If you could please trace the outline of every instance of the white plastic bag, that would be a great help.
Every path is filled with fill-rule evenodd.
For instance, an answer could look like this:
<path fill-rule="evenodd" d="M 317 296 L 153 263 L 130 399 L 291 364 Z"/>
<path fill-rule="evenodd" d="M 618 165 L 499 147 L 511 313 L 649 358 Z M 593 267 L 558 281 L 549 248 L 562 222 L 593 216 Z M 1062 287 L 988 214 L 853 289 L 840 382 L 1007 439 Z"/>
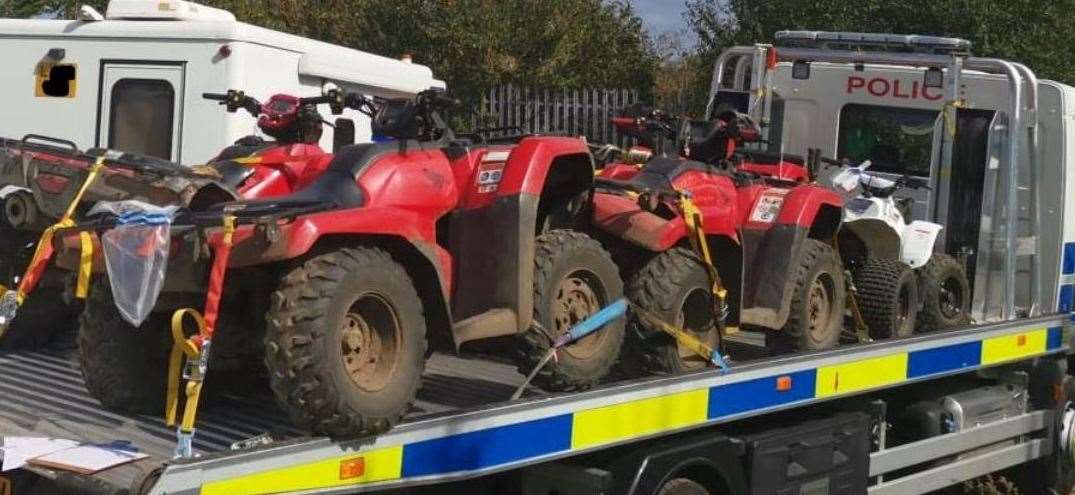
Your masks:
<path fill-rule="evenodd" d="M 170 227 L 177 207 L 159 207 L 136 201 L 125 201 L 118 203 L 103 203 L 94 207 L 91 213 L 110 213 L 117 216 L 117 226 L 101 235 L 101 242 L 114 301 L 122 317 L 136 327 L 140 326 L 147 318 L 155 305 L 163 286 L 170 248 Z"/>

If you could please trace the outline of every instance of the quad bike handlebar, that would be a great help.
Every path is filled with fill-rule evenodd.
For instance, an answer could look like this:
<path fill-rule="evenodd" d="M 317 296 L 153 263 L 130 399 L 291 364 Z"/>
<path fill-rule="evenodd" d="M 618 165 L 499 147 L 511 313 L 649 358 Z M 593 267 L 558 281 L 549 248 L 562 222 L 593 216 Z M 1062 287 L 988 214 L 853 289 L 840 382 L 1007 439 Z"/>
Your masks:
<path fill-rule="evenodd" d="M 338 115 L 346 108 L 354 109 L 369 114 L 375 111 L 373 101 L 363 95 L 357 93 L 343 92 L 337 89 L 330 89 L 325 94 L 320 96 L 295 98 L 285 95 L 274 96 L 267 104 L 271 106 L 278 97 L 282 100 L 299 106 L 327 104 L 334 115 Z M 257 99 L 247 95 L 241 90 L 230 89 L 225 93 L 203 93 L 202 98 L 213 101 L 217 101 L 226 106 L 228 112 L 234 112 L 243 109 L 256 117 L 273 110 Z"/>

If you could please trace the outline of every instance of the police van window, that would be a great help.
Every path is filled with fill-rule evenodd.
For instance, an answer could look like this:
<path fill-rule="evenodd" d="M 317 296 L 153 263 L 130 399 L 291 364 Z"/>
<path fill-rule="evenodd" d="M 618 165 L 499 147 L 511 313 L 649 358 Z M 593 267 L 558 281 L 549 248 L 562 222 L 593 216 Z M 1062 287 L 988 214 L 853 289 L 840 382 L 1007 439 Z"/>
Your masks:
<path fill-rule="evenodd" d="M 853 104 L 848 104 L 841 110 L 839 128 L 838 157 L 849 159 L 854 165 L 870 159 L 873 171 L 928 177 L 930 172 L 934 123 L 938 116 L 938 111 Z"/>
<path fill-rule="evenodd" d="M 170 82 L 156 79 L 121 79 L 112 86 L 108 142 L 109 148 L 167 159 L 171 159 L 172 153 L 175 91 Z"/>

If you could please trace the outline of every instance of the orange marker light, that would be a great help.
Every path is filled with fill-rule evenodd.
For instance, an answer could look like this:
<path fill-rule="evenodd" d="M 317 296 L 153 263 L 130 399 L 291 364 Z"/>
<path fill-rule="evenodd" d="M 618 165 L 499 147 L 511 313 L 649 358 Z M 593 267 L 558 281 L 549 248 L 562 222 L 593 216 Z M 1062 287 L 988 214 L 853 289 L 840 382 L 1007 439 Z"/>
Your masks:
<path fill-rule="evenodd" d="M 784 392 L 792 389 L 792 380 L 791 376 L 781 376 L 777 378 L 776 385 L 777 391 Z"/>
<path fill-rule="evenodd" d="M 1017 338 L 1017 346 L 1024 346 L 1026 343 L 1027 338 L 1025 334 L 1019 334 Z"/>
<path fill-rule="evenodd" d="M 357 478 L 363 476 L 365 471 L 365 462 L 363 457 L 360 457 L 346 460 L 340 462 L 339 478 L 342 480 Z"/>

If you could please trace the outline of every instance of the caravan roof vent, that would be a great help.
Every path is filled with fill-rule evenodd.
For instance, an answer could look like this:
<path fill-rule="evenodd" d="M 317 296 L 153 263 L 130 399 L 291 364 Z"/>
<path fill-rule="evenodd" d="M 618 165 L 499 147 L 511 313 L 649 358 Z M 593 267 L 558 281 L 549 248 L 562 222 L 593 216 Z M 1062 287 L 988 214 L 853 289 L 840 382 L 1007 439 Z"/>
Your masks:
<path fill-rule="evenodd" d="M 225 10 L 209 7 L 188 1 L 180 0 L 111 0 L 108 5 L 106 13 L 106 19 L 149 20 L 204 21 L 228 21 L 233 22 L 237 19 L 233 14 Z"/>

